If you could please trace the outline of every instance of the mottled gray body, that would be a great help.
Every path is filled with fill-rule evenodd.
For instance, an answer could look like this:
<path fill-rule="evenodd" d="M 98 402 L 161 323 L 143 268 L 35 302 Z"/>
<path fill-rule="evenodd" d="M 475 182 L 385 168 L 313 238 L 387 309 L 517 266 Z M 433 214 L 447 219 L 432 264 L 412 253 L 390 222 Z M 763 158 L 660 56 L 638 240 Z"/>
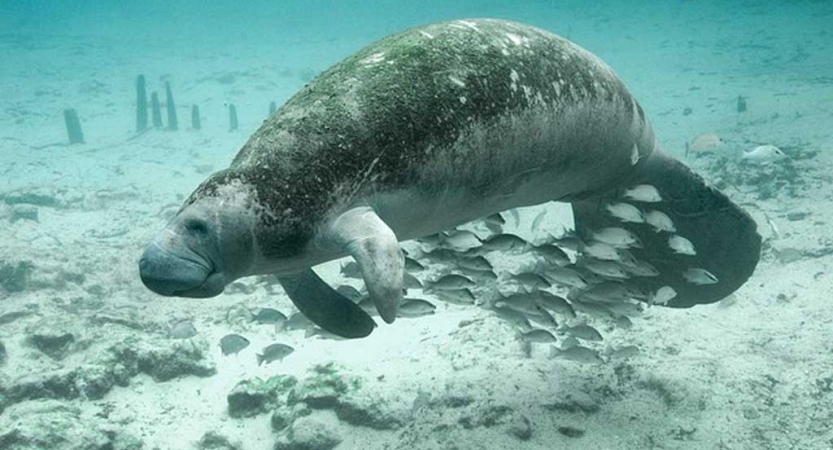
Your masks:
<path fill-rule="evenodd" d="M 660 153 L 643 111 L 611 69 L 590 53 L 548 32 L 522 24 L 498 20 L 459 20 L 412 29 L 374 43 L 322 73 L 270 117 L 245 145 L 228 169 L 214 174 L 193 193 L 169 227 L 153 241 L 140 262 L 143 282 L 163 295 L 202 297 L 216 295 L 233 279 L 253 274 L 275 273 L 299 309 L 324 328 L 342 335 L 359 336 L 370 332 L 374 323 L 362 310 L 322 282 L 309 267 L 349 254 L 355 257 L 382 318 L 392 322 L 401 295 L 403 264 L 396 241 L 426 236 L 503 210 L 555 200 L 573 202 L 578 227 L 601 226 L 608 219 L 597 209 L 601 198 L 629 183 L 650 183 L 673 194 L 667 213 L 694 238 L 701 237 L 699 257 L 721 252 L 721 268 L 701 265 L 732 281 L 703 297 L 707 301 L 742 284 L 755 266 L 760 241 L 748 216 L 678 162 Z M 639 255 L 665 272 L 650 283 L 678 283 L 681 263 L 658 244 Z M 705 231 L 703 223 L 713 222 L 718 214 L 729 231 L 725 238 Z M 676 301 L 682 307 L 701 302 L 683 286 Z M 742 248 L 742 261 L 726 255 L 728 238 Z"/>

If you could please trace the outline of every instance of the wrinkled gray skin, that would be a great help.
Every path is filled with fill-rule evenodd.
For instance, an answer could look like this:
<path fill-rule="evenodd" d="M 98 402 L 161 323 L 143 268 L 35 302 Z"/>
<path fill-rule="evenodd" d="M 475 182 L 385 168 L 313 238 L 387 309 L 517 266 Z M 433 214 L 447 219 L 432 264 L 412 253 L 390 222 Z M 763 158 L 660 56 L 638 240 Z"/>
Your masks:
<path fill-rule="evenodd" d="M 669 176 L 682 183 L 679 192 L 692 191 L 731 213 L 736 237 L 757 236 L 746 215 L 680 164 L 661 153 L 642 109 L 609 67 L 585 50 L 548 32 L 521 24 L 497 20 L 463 20 L 423 26 L 383 39 L 330 68 L 293 97 L 258 129 L 226 170 L 214 174 L 194 192 L 171 223 L 153 241 L 139 262 L 143 282 L 158 294 L 188 297 L 208 297 L 220 294 L 225 285 L 238 278 L 258 274 L 276 274 L 299 309 L 324 328 L 338 328 L 340 321 L 358 321 L 334 332 L 351 337 L 366 335 L 373 326 L 308 270 L 311 266 L 350 254 L 357 258 L 383 319 L 393 321 L 401 291 L 401 258 L 396 241 L 426 236 L 507 209 L 553 201 L 587 202 L 632 182 L 647 180 L 660 187 Z M 742 271 L 728 277 L 733 291 L 746 279 L 757 261 L 757 254 L 745 258 Z M 662 252 L 644 255 L 650 261 L 671 257 Z M 750 238 L 744 255 L 755 253 L 755 238 Z M 668 177 L 659 177 L 648 166 L 663 167 Z M 676 278 L 680 278 L 677 262 L 667 260 Z M 594 208 L 583 208 L 584 215 L 593 220 Z M 711 212 L 706 207 L 697 213 L 708 219 Z"/>

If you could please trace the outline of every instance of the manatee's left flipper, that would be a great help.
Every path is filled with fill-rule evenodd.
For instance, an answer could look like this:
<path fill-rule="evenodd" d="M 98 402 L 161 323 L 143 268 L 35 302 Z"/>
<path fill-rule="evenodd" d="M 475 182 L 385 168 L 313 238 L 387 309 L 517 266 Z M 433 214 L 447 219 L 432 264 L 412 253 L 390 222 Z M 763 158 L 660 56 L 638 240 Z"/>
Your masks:
<path fill-rule="evenodd" d="M 278 276 L 278 280 L 287 294 L 302 314 L 324 330 L 345 338 L 359 338 L 368 336 L 373 330 L 376 325 L 372 318 L 355 303 L 335 290 L 324 281 L 310 268 L 296 274 Z"/>
<path fill-rule="evenodd" d="M 608 227 L 621 227 L 633 232 L 642 240 L 643 248 L 629 249 L 636 259 L 647 261 L 661 273 L 655 277 L 633 277 L 626 283 L 632 283 L 647 293 L 654 293 L 662 286 L 670 286 L 678 293 L 666 306 L 687 307 L 719 301 L 738 289 L 752 274 L 760 258 L 761 236 L 756 232 L 757 225 L 752 217 L 679 161 L 657 149 L 649 156 L 640 161 L 634 174 L 603 193 L 572 202 L 577 232 L 586 239 L 590 231 Z M 648 224 L 622 223 L 607 213 L 605 203 L 623 200 L 645 210 L 658 210 L 669 216 L 676 227 L 676 234 L 690 240 L 697 252 L 694 256 L 675 253 L 669 246 L 668 240 L 671 234 L 664 232 L 655 232 Z M 653 185 L 663 198 L 659 203 L 643 203 L 621 198 L 623 190 L 641 184 Z M 694 284 L 682 275 L 689 269 L 704 269 L 718 278 L 715 284 Z"/>
<path fill-rule="evenodd" d="M 404 257 L 394 233 L 390 228 L 370 207 L 362 206 L 348 210 L 334 219 L 324 234 L 326 245 L 335 245 L 344 250 L 354 258 L 360 267 L 366 287 L 380 315 L 385 322 L 391 323 L 395 320 L 401 300 L 404 281 Z"/>

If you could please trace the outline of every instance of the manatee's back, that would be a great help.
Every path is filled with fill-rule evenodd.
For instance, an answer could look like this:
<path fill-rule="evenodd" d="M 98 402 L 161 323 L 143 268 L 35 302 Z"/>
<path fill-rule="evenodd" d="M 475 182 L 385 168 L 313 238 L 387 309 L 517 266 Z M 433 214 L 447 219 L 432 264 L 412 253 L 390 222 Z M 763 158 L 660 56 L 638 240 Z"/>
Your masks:
<path fill-rule="evenodd" d="M 635 140 L 644 156 L 652 151 L 654 138 L 641 110 L 615 74 L 597 58 L 569 42 L 543 30 L 499 19 L 445 22 L 414 29 L 383 39 L 331 67 L 293 97 L 259 129 L 234 160 L 235 165 L 266 165 L 281 171 L 305 192 L 351 190 L 355 181 L 373 179 L 377 187 L 421 186 L 429 190 L 452 178 L 465 180 L 464 186 L 485 195 L 496 179 L 507 180 L 532 168 L 562 166 L 573 178 L 564 178 L 558 190 L 582 191 L 593 188 L 597 180 L 612 180 L 624 174 Z"/>

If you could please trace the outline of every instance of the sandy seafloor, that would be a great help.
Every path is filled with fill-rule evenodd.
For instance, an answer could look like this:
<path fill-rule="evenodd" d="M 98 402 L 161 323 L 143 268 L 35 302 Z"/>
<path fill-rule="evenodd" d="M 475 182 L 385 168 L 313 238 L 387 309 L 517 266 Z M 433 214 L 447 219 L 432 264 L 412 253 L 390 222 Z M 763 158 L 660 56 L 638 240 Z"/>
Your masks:
<path fill-rule="evenodd" d="M 25 379 L 74 369 L 97 359 L 113 345 L 133 339 L 163 347 L 173 345 L 164 334 L 169 323 L 192 319 L 215 376 L 185 376 L 160 383 L 141 373 L 97 399 L 49 393 L 73 412 L 83 429 L 110 427 L 110 437 L 131 435 L 149 449 L 188 449 L 211 430 L 247 449 L 271 449 L 280 434 L 271 430 L 269 414 L 233 419 L 227 414 L 227 394 L 241 380 L 287 373 L 303 378 L 313 366 L 334 362 L 340 373 L 361 378 L 361 394 L 377 404 L 380 418 L 399 417 L 399 425 L 386 429 L 339 421 L 328 411 L 316 411 L 313 417 L 334 427 L 343 440 L 337 449 L 458 449 L 503 448 L 558 449 L 833 449 L 833 315 L 831 311 L 833 112 L 833 2 L 603 2 L 509 7 L 499 3 L 409 4 L 328 5 L 312 1 L 256 12 L 259 3 L 220 7 L 133 5 L 124 8 L 76 5 L 80 12 L 9 10 L 0 15 L 0 199 L 38 194 L 38 220 L 12 220 L 14 206 L 0 202 L 0 265 L 31 261 L 31 277 L 20 293 L 0 289 L 0 315 L 22 310 L 32 313 L 0 325 L 0 339 L 9 354 L 0 368 L 0 381 L 8 388 Z M 566 36 L 597 54 L 616 70 L 645 108 L 665 148 L 681 157 L 684 143 L 702 133 L 716 133 L 727 142 L 719 151 L 729 154 L 761 144 L 776 144 L 793 156 L 788 177 L 779 168 L 734 167 L 732 174 L 755 183 L 732 182 L 726 193 L 756 217 L 766 245 L 755 276 L 727 302 L 684 310 L 650 308 L 626 331 L 593 319 L 606 339 L 600 346 L 637 345 L 641 353 L 627 360 L 591 365 L 549 358 L 543 345 L 526 358 L 513 328 L 484 309 L 439 303 L 436 315 L 380 326 L 369 338 L 354 342 L 306 338 L 303 331 L 276 333 L 270 327 L 226 320 L 230 309 L 269 306 L 291 313 L 291 304 L 281 290 L 249 278 L 232 293 L 201 300 L 159 297 L 142 287 L 136 264 L 144 246 L 206 175 L 225 166 L 266 116 L 269 101 L 283 102 L 317 72 L 371 41 L 406 27 L 435 20 L 478 16 L 502 17 L 529 22 Z M 164 92 L 163 79 L 172 82 L 182 130 L 134 134 L 134 79 L 139 73 L 148 77 L 148 89 Z M 43 399 L 7 405 L 0 419 L 0 434 L 14 443 L 15 430 L 36 423 L 25 411 L 62 409 Z M 33 349 L 26 337 L 55 327 L 73 330 L 75 341 L 61 361 Z M 83 123 L 87 145 L 47 145 L 66 141 L 61 111 L 76 107 Z M 297 348 L 287 359 L 258 368 L 254 353 L 272 341 Z M 244 334 L 253 344 L 236 356 L 222 357 L 216 342 L 230 331 Z M 714 156 L 686 160 L 712 181 Z M 225 104 L 237 105 L 241 129 L 228 132 Z M 190 105 L 202 108 L 203 130 L 189 130 Z M 331 284 L 343 283 L 335 262 L 318 269 Z M 530 238 L 529 224 L 536 209 L 522 212 L 520 232 Z M 557 230 L 553 211 L 537 233 Z M 65 442 L 52 448 L 111 448 Z M 748 111 L 736 112 L 737 95 L 747 97 Z M 565 435 L 563 426 L 584 431 L 580 437 Z M 778 237 L 766 223 L 765 213 L 779 227 Z"/>

